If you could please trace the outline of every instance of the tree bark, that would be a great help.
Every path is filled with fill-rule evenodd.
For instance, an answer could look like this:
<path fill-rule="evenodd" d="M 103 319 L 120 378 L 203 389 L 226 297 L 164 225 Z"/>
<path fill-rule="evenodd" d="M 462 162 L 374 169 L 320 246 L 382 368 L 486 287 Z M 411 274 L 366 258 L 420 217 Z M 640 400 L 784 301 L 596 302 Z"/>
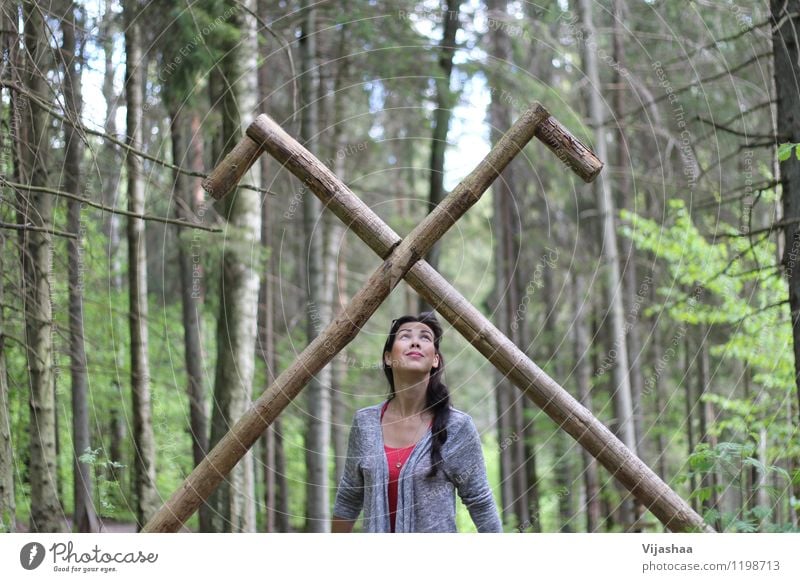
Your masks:
<path fill-rule="evenodd" d="M 330 311 L 329 315 L 330 319 L 341 316 L 347 304 L 347 276 L 346 272 L 347 242 L 345 225 L 333 213 L 325 212 L 323 218 L 326 230 L 325 279 L 324 288 L 329 290 Z M 343 391 L 347 367 L 347 352 L 345 348 L 331 363 L 331 441 L 334 459 L 334 483 L 338 484 L 341 480 L 344 470 L 346 458 L 348 437 L 348 420 L 352 416 L 347 414 L 343 396 Z M 337 71 L 331 92 L 333 103 L 333 118 L 328 124 L 333 127 L 332 151 L 346 151 L 345 135 L 343 122 L 346 118 L 346 102 L 343 97 L 345 84 L 349 78 L 348 31 L 347 25 L 342 25 L 337 52 Z M 334 157 L 334 172 L 341 180 L 346 181 L 346 157 L 337 153 Z"/>
<path fill-rule="evenodd" d="M 206 391 L 203 378 L 202 319 L 203 290 L 204 286 L 201 254 L 195 231 L 177 227 L 178 264 L 180 273 L 182 312 L 184 335 L 184 360 L 186 366 L 193 467 L 201 462 L 208 450 L 208 421 L 206 411 Z M 186 114 L 181 111 L 183 104 L 171 105 L 170 124 L 173 166 L 184 166 L 190 146 L 186 137 L 187 123 L 185 119 Z M 173 196 L 175 200 L 176 217 L 190 223 L 195 210 L 193 198 L 191 178 L 180 172 L 173 171 Z M 210 530 L 211 509 L 205 504 L 199 509 L 199 529 L 204 532 Z"/>
<path fill-rule="evenodd" d="M 81 213 L 82 203 L 70 200 L 68 204 L 68 220 L 67 231 L 76 235 L 75 239 L 68 240 L 70 354 L 72 390 L 73 467 L 74 510 L 73 517 L 73 529 L 79 532 L 99 532 L 99 524 L 94 506 L 93 493 L 92 466 L 80 461 L 80 456 L 91 449 L 90 442 L 87 359 L 84 342 L 83 301 L 84 275 L 82 238 L 84 234 Z M 64 96 L 67 113 L 74 119 L 80 119 L 82 106 L 81 84 L 83 41 L 77 42 L 76 33 L 81 35 L 82 25 L 74 13 L 80 8 L 73 2 L 69 2 L 65 16 L 61 21 L 62 33 L 62 53 L 64 68 Z M 80 195 L 82 146 L 81 137 L 72 124 L 65 124 L 64 191 Z"/>
<path fill-rule="evenodd" d="M 591 301 L 591 297 L 586 295 L 586 285 L 585 276 L 576 268 L 572 278 L 572 284 L 574 307 L 574 340 L 575 360 L 577 369 L 576 380 L 578 387 L 579 402 L 588 410 L 592 411 L 591 378 L 591 363 L 589 358 L 590 344 L 587 322 L 587 314 L 586 303 Z M 600 491 L 597 460 L 584 449 L 582 452 L 584 485 L 586 505 L 586 531 L 591 533 L 599 531 L 601 520 Z"/>
<path fill-rule="evenodd" d="M 10 408 L 5 350 L 5 336 L 3 332 L 5 328 L 4 313 L 4 277 L 0 277 L 0 532 L 16 532 L 16 514 L 14 472 L 15 464 L 12 444 Z M 5 234 L 0 231 L 0 273 L 4 273 Z M 4 145 L 2 138 L 0 138 L 0 146 Z"/>
<path fill-rule="evenodd" d="M 627 306 L 627 320 L 625 326 L 627 356 L 630 368 L 630 382 L 634 437 L 637 448 L 637 454 L 642 458 L 647 458 L 642 437 L 642 401 L 643 379 L 641 361 L 645 348 L 640 340 L 639 323 L 639 311 L 643 298 L 638 287 L 636 258 L 633 240 L 622 236 L 621 245 L 620 267 L 622 271 L 625 300 L 622 304 Z M 623 23 L 626 18 L 626 10 L 623 0 L 613 0 L 613 53 L 616 64 L 613 68 L 613 82 L 617 87 L 612 102 L 614 118 L 618 120 L 624 119 L 626 90 L 622 73 L 626 66 L 626 55 L 623 44 Z M 636 194 L 631 192 L 631 182 L 628 170 L 632 165 L 624 121 L 617 124 L 616 154 L 619 179 L 617 185 L 620 206 L 634 212 L 637 208 Z M 634 499 L 634 523 L 639 523 L 645 509 L 638 499 Z"/>
<path fill-rule="evenodd" d="M 5 347 L 5 308 L 4 277 L 0 276 L 0 532 L 16 532 L 16 520 L 15 489 L 14 474 L 15 466 L 12 442 L 8 376 Z M 0 10 L 0 52 L 4 53 L 9 65 L 16 62 L 18 55 L 17 49 L 19 41 L 17 14 L 17 6 L 14 2 L 11 6 Z M 14 158 L 14 131 L 0 133 L 0 153 L 5 165 L 7 157 Z M 5 252 L 6 232 L 0 232 L 0 273 L 6 273 L 5 260 Z M 0 80 L 13 80 L 10 68 L 3 63 L 0 67 Z M 12 108 L 3 106 L 7 103 L 3 100 L 0 104 L 0 122 L 6 123 L 5 113 L 6 109 L 11 113 Z M 0 218 L 4 222 L 11 222 L 4 209 L 0 214 Z M 9 104 L 13 104 L 13 94 L 9 91 Z M 9 129 L 15 127 L 9 119 L 8 124 Z"/>
<path fill-rule="evenodd" d="M 128 217 L 127 222 L 128 251 L 129 317 L 131 340 L 131 386 L 133 406 L 134 473 L 136 504 L 136 517 L 139 529 L 147 522 L 158 507 L 158 493 L 156 489 L 156 463 L 155 440 L 152 424 L 147 319 L 148 321 L 145 222 L 140 219 Z M 125 85 L 126 97 L 126 144 L 140 150 L 142 142 L 142 95 L 141 40 L 139 13 L 140 6 L 137 0 L 126 0 L 123 9 L 125 21 L 126 75 Z M 142 160 L 129 152 L 125 155 L 127 175 L 128 210 L 141 215 L 144 211 L 144 183 L 142 173 Z"/>
<path fill-rule="evenodd" d="M 695 447 L 697 442 L 694 429 L 695 419 L 695 399 L 691 381 L 690 380 L 693 367 L 693 361 L 690 338 L 687 333 L 684 342 L 684 349 L 685 391 L 685 404 L 687 443 L 687 454 L 690 455 L 695 452 Z M 697 486 L 697 480 L 693 471 L 689 481 L 689 491 L 690 495 L 696 492 Z M 696 497 L 691 497 L 692 506 L 695 511 L 699 511 L 699 505 Z"/>
<path fill-rule="evenodd" d="M 615 221 L 616 210 L 611 191 L 611 182 L 601 174 L 595 184 L 598 210 L 602 221 L 602 238 L 600 242 L 603 253 L 608 310 L 611 320 L 611 349 L 608 356 L 613 359 L 613 396 L 619 436 L 632 453 L 637 454 L 636 439 L 633 421 L 633 411 L 626 340 L 624 326 L 624 311 L 620 292 L 622 282 L 619 268 Z M 592 0 L 580 0 L 579 4 L 585 37 L 583 51 L 583 68 L 587 74 L 589 85 L 586 91 L 586 102 L 590 120 L 595 129 L 596 153 L 601 160 L 608 160 L 600 87 L 600 82 L 595 40 L 597 38 L 592 17 Z M 625 528 L 631 527 L 635 520 L 633 501 L 624 503 L 620 509 Z"/>
<path fill-rule="evenodd" d="M 501 493 L 503 512 L 503 521 L 517 528 L 531 522 L 529 510 L 527 472 L 525 465 L 525 443 L 519 436 L 524 430 L 523 410 L 521 402 L 508 379 L 501 373 L 495 373 L 498 423 L 498 442 L 506 444 L 500 447 Z M 514 195 L 514 174 L 512 168 L 505 168 L 502 179 L 493 185 L 493 229 L 497 236 L 494 255 L 495 287 L 493 291 L 495 319 L 499 329 L 518 346 L 518 323 L 516 316 L 519 304 L 517 273 L 519 253 L 518 241 L 514 240 L 513 232 L 518 232 L 510 208 Z M 504 83 L 502 75 L 498 72 L 490 81 L 493 86 L 490 108 L 491 141 L 494 145 L 502 138 L 502 128 L 511 126 L 512 114 L 508 100 L 501 98 L 501 93 L 495 90 Z M 505 63 L 511 56 L 511 40 L 500 26 L 491 28 L 489 34 L 490 54 L 497 63 Z M 507 3 L 503 0 L 492 0 L 486 4 L 491 17 L 502 22 L 507 18 Z"/>
<path fill-rule="evenodd" d="M 251 400 L 254 366 L 259 276 L 258 271 L 259 263 L 261 218 L 258 192 L 238 188 L 221 204 L 225 228 L 220 287 L 220 308 L 217 331 L 217 359 L 212 417 L 210 447 L 216 445 L 248 407 Z M 214 157 L 219 159 L 222 147 L 230 148 L 240 134 L 242 123 L 239 108 L 251 112 L 254 105 L 253 68 L 246 73 L 242 69 L 249 40 L 244 37 L 238 40 L 228 39 L 223 43 L 223 58 L 212 73 L 211 102 L 218 104 L 222 120 Z M 213 531 L 253 531 L 253 475 L 251 453 L 242 465 L 238 466 L 209 501 L 214 508 Z M 243 11 L 236 11 L 230 22 L 239 29 L 245 28 Z M 258 174 L 255 170 L 252 175 L 255 183 L 259 183 Z"/>
<path fill-rule="evenodd" d="M 328 462 L 330 443 L 330 399 L 331 369 L 327 365 L 310 381 L 307 396 L 307 419 L 305 448 L 306 460 L 306 532 L 328 533 L 330 525 L 330 512 Z M 303 222 L 306 240 L 304 254 L 307 260 L 307 279 L 304 283 L 306 288 L 307 337 L 309 344 L 317 337 L 322 326 L 330 322 L 330 289 L 325 286 L 323 261 L 326 252 L 322 230 L 322 209 L 318 200 L 306 188 L 303 193 Z M 300 38 L 301 75 L 300 79 L 301 109 L 301 139 L 306 148 L 315 151 L 317 142 L 318 86 L 316 35 L 316 11 L 307 0 L 302 5 L 306 11 Z"/>
<path fill-rule="evenodd" d="M 777 93 L 777 127 L 780 133 L 787 136 L 790 143 L 800 143 L 800 92 L 797 87 L 800 76 L 800 44 L 797 31 L 800 27 L 800 0 L 770 0 L 771 20 L 774 28 L 772 36 L 775 84 Z M 783 204 L 783 219 L 789 222 L 784 229 L 785 245 L 783 259 L 783 264 L 788 281 L 794 348 L 797 398 L 800 404 L 800 224 L 796 221 L 800 220 L 800 163 L 791 155 L 788 160 L 780 162 L 780 182 Z M 800 417 L 796 424 L 800 427 Z M 800 492 L 800 485 L 795 491 Z"/>
<path fill-rule="evenodd" d="M 47 232 L 53 226 L 53 196 L 30 190 L 19 193 L 20 222 L 44 229 L 40 231 L 20 230 L 20 251 L 23 275 L 23 295 L 25 322 L 25 338 L 30 394 L 30 452 L 29 479 L 31 488 L 30 529 L 37 532 L 61 532 L 67 530 L 64 514 L 58 497 L 55 398 L 55 373 L 53 347 L 53 321 L 51 293 L 52 235 Z M 21 182 L 37 186 L 47 186 L 45 155 L 49 148 L 37 146 L 48 141 L 45 112 L 23 95 L 14 95 L 12 108 L 21 118 L 19 137 Z M 35 2 L 22 2 L 25 53 L 23 79 L 28 90 L 42 100 L 46 100 L 44 76 L 49 69 L 42 14 Z"/>
<path fill-rule="evenodd" d="M 429 211 L 439 204 L 445 195 L 443 184 L 445 155 L 449 128 L 455 101 L 453 93 L 450 89 L 454 55 L 456 50 L 456 36 L 460 25 L 459 16 L 461 0 L 446 0 L 446 12 L 443 12 L 443 33 L 438 48 L 439 56 L 438 60 L 439 74 L 435 76 L 436 94 L 436 108 L 433 114 L 434 118 L 429 169 Z M 431 267 L 438 270 L 440 245 L 436 244 L 428 254 L 427 260 Z M 431 308 L 420 298 L 419 312 L 423 312 Z"/>
<path fill-rule="evenodd" d="M 707 343 L 707 335 L 705 326 L 701 324 L 699 331 L 697 355 L 699 362 L 697 369 L 697 398 L 695 406 L 699 413 L 699 427 L 700 441 L 708 445 L 711 449 L 715 449 L 717 444 L 716 436 L 712 434 L 711 429 L 715 419 L 712 403 L 703 397 L 710 392 L 710 367 Z M 714 526 L 720 531 L 721 523 L 719 515 L 719 502 L 717 489 L 718 479 L 716 466 L 712 466 L 701 478 L 701 487 L 710 489 L 710 496 L 703 501 L 702 506 L 705 511 L 713 510 L 718 513 Z"/>

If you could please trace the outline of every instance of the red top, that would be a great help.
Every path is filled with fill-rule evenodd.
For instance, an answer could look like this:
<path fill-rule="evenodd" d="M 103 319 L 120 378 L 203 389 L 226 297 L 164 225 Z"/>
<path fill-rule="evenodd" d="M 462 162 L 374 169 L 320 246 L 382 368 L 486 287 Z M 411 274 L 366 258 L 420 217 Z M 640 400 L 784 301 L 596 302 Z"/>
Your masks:
<path fill-rule="evenodd" d="M 390 447 L 384 444 L 384 449 L 386 454 L 389 471 L 388 497 L 390 514 L 391 532 L 395 533 L 395 521 L 398 497 L 398 483 L 401 470 L 412 453 L 416 444 L 400 448 Z M 388 400 L 384 405 L 381 411 L 381 421 L 388 406 Z"/>

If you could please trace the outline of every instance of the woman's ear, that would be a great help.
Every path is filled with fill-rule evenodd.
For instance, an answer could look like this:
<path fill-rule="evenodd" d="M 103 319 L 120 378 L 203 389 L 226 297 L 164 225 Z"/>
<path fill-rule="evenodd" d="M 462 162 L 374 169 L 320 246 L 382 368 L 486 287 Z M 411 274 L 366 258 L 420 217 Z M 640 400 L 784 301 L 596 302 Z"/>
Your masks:
<path fill-rule="evenodd" d="M 384 364 L 389 367 L 391 367 L 391 354 L 388 352 L 384 352 L 383 361 L 384 359 Z"/>

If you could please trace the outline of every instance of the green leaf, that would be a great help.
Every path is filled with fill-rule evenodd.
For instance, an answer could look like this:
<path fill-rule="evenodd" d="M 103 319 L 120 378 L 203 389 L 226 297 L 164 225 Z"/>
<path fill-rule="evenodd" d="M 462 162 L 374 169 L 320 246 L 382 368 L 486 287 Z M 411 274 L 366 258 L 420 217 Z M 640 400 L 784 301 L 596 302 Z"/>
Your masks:
<path fill-rule="evenodd" d="M 777 154 L 780 161 L 786 161 L 790 157 L 793 148 L 794 148 L 799 144 L 787 143 L 779 144 Z M 800 158 L 800 150 L 795 154 Z"/>

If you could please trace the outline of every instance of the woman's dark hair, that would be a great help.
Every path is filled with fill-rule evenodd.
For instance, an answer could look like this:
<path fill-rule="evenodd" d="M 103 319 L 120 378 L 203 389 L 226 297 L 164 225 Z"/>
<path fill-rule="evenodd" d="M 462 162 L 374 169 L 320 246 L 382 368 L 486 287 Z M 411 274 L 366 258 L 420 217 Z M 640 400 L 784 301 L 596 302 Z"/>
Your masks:
<path fill-rule="evenodd" d="M 382 354 L 383 369 L 390 386 L 389 401 L 395 397 L 395 391 L 393 374 L 391 366 L 387 365 L 384 356 L 386 352 L 391 352 L 395 341 L 396 335 L 401 325 L 411 322 L 417 322 L 425 324 L 434 332 L 434 347 L 439 359 L 438 367 L 432 369 L 427 387 L 425 409 L 433 411 L 434 417 L 432 429 L 431 470 L 427 476 L 432 477 L 436 475 L 442 462 L 441 449 L 447 439 L 447 426 L 450 414 L 450 397 L 447 387 L 442 380 L 444 374 L 445 362 L 439 348 L 442 332 L 442 328 L 433 312 L 428 311 L 417 315 L 405 315 L 393 321 Z"/>

